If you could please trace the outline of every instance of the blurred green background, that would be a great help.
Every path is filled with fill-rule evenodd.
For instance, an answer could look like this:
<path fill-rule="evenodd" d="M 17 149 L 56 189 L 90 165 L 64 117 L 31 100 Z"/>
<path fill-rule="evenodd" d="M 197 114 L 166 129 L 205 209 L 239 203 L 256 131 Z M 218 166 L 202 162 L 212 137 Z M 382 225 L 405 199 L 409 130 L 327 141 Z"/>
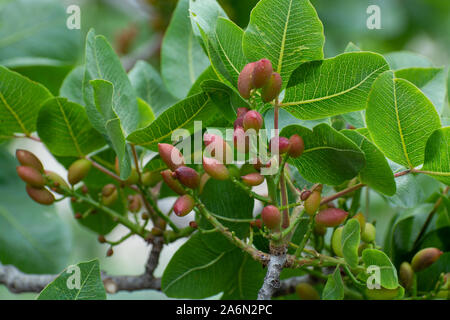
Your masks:
<path fill-rule="evenodd" d="M 0 0 L 0 63 L 41 82 L 57 93 L 62 80 L 74 65 L 83 63 L 84 36 L 90 28 L 95 28 L 97 34 L 105 35 L 121 57 L 127 70 L 137 58 L 146 59 L 158 68 L 160 42 L 177 1 L 172 0 Z M 343 52 L 347 44 L 351 41 L 364 50 L 376 51 L 383 54 L 394 51 L 409 50 L 430 58 L 436 66 L 448 66 L 450 47 L 450 0 L 312 0 L 324 25 L 326 38 L 325 56 L 330 57 Z M 71 249 L 66 259 L 66 265 L 99 257 L 103 269 L 112 274 L 141 274 L 149 249 L 143 241 L 132 239 L 117 248 L 112 258 L 105 258 L 106 246 L 98 244 L 96 234 L 83 228 L 74 221 L 68 203 L 63 202 L 56 205 L 56 210 L 50 209 L 46 210 L 59 217 L 65 226 L 66 243 Z M 47 41 L 34 40 L 41 48 L 29 57 L 22 57 L 20 50 L 11 45 L 10 33 L 18 26 L 31 24 L 30 20 L 34 21 L 43 29 L 52 27 L 44 24 L 50 14 L 54 14 L 55 21 L 64 22 L 67 16 L 65 9 L 74 3 L 81 8 L 81 31 L 69 30 L 72 41 L 67 48 L 60 48 L 57 39 L 65 34 L 54 34 L 55 38 L 49 41 L 49 36 L 45 34 Z M 414 192 L 421 195 L 422 199 L 414 199 L 410 189 L 388 200 L 373 194 L 367 211 L 371 220 L 376 220 L 378 225 L 377 241 L 382 244 L 392 215 L 424 199 L 440 186 L 431 179 L 425 177 L 415 183 Z M 65 171 L 38 142 L 17 140 L 0 145 L 0 150 L 13 154 L 16 148 L 25 148 L 33 151 L 41 157 L 46 167 L 64 175 Z M 229 17 L 243 28 L 248 24 L 250 11 L 258 0 L 219 0 Z M 11 160 L 5 153 L 0 153 L 0 188 L 12 188 L 24 196 L 24 187 L 21 181 L 15 181 L 13 187 L 5 181 L 8 177 L 6 173 L 14 170 Z M 107 297 L 113 299 L 166 299 L 163 294 L 151 291 L 121 293 Z M 369 30 L 366 25 L 368 5 L 379 5 L 381 12 L 381 29 Z M 179 240 L 164 250 L 156 275 L 161 275 L 172 254 L 183 243 Z M 34 299 L 35 294 L 13 295 L 0 285 L 0 299 Z M 45 9 L 41 11 L 30 10 L 30 3 L 37 5 L 42 4 L 58 8 L 54 11 Z M 49 61 L 39 61 L 40 50 L 49 52 Z M 0 207 L 8 204 L 7 196 L 3 191 L 0 195 Z M 112 232 L 111 238 L 119 238 L 125 230 L 118 228 Z M 32 200 L 25 199 L 20 205 L 21 210 L 33 210 L 26 204 Z M 161 205 L 169 206 L 170 201 Z M 35 63 L 29 63 L 28 59 L 32 59 Z M 363 208 L 367 207 L 363 200 Z"/>

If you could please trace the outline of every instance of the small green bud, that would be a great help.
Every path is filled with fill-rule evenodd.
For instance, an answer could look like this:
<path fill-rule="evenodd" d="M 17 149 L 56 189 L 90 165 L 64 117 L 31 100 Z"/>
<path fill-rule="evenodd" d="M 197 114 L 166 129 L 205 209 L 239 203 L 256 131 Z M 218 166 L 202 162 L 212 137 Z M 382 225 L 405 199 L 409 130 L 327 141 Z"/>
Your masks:
<path fill-rule="evenodd" d="M 414 272 L 411 266 L 408 262 L 403 262 L 400 266 L 399 272 L 399 276 L 400 284 L 406 289 L 410 289 L 412 286 L 413 282 Z"/>
<path fill-rule="evenodd" d="M 253 70 L 253 84 L 254 88 L 261 88 L 267 84 L 270 79 L 273 72 L 273 69 L 271 61 L 267 59 L 262 59 L 254 63 L 255 64 Z"/>
<path fill-rule="evenodd" d="M 186 193 L 183 187 L 179 181 L 173 178 L 173 172 L 169 169 L 165 170 L 160 172 L 162 173 L 160 173 L 165 183 L 175 192 L 180 195 L 182 195 Z"/>
<path fill-rule="evenodd" d="M 289 156 L 292 158 L 296 158 L 300 157 L 303 153 L 304 149 L 304 143 L 303 138 L 296 134 L 293 134 L 289 139 L 290 148 L 288 152 Z"/>
<path fill-rule="evenodd" d="M 362 241 L 369 243 L 375 241 L 376 237 L 376 230 L 374 225 L 370 223 L 365 223 L 364 231 L 361 233 L 361 237 Z"/>
<path fill-rule="evenodd" d="M 263 119 L 260 113 L 254 110 L 249 110 L 245 115 L 243 119 L 243 125 L 244 131 L 246 131 L 250 129 L 254 129 L 257 132 L 262 128 L 263 124 Z"/>
<path fill-rule="evenodd" d="M 107 257 L 111 257 L 114 253 L 113 249 L 111 248 L 109 249 L 108 250 L 106 254 Z"/>
<path fill-rule="evenodd" d="M 200 182 L 200 175 L 193 169 L 189 167 L 183 166 L 181 166 L 175 170 L 175 175 L 178 180 L 185 186 L 192 189 L 196 189 L 199 186 Z"/>
<path fill-rule="evenodd" d="M 442 251 L 436 248 L 425 248 L 416 253 L 413 258 L 411 262 L 411 266 L 414 271 L 417 272 L 421 271 L 429 267 L 430 266 L 439 259 L 439 258 L 443 253 Z"/>
<path fill-rule="evenodd" d="M 139 182 L 139 174 L 138 174 L 136 169 L 134 168 L 132 168 L 130 175 L 125 182 L 127 185 L 131 185 L 136 184 Z"/>
<path fill-rule="evenodd" d="M 213 178 L 219 180 L 225 180 L 229 179 L 229 172 L 225 165 L 223 164 L 219 161 L 215 159 L 211 158 L 203 157 L 203 167 L 206 173 Z"/>
<path fill-rule="evenodd" d="M 50 205 L 54 203 L 55 199 L 52 193 L 46 189 L 44 188 L 35 188 L 29 185 L 26 185 L 26 190 L 31 199 L 32 199 L 36 202 L 43 205 Z"/>
<path fill-rule="evenodd" d="M 272 205 L 271 205 L 264 207 L 261 213 L 262 222 L 263 222 L 266 227 L 272 230 L 278 230 L 280 226 L 281 220 L 281 214 L 278 208 Z"/>
<path fill-rule="evenodd" d="M 253 73 L 255 65 L 255 62 L 254 62 L 246 64 L 240 73 L 238 80 L 238 90 L 241 96 L 246 99 L 249 99 L 251 91 L 254 87 L 253 82 Z"/>
<path fill-rule="evenodd" d="M 109 184 L 105 185 L 102 189 L 102 196 L 107 197 L 111 195 L 116 189 L 116 186 L 113 184 Z"/>
<path fill-rule="evenodd" d="M 332 236 L 331 242 L 332 248 L 335 254 L 340 257 L 343 257 L 342 246 L 341 241 L 342 237 L 342 233 L 344 228 L 343 225 L 335 230 Z"/>
<path fill-rule="evenodd" d="M 178 198 L 175 203 L 173 207 L 173 211 L 174 211 L 176 215 L 181 217 L 187 215 L 188 213 L 192 211 L 195 205 L 195 200 L 189 195 L 183 195 Z"/>
<path fill-rule="evenodd" d="M 43 172 L 44 170 L 43 166 L 40 160 L 32 153 L 26 150 L 21 149 L 17 149 L 16 152 L 16 157 L 21 165 L 33 168 L 40 172 Z"/>
<path fill-rule="evenodd" d="M 262 88 L 261 93 L 261 97 L 264 102 L 269 102 L 277 98 L 280 93 L 282 85 L 282 81 L 281 76 L 277 73 L 272 73 L 272 74 L 267 82 Z"/>
<path fill-rule="evenodd" d="M 76 161 L 69 167 L 68 172 L 68 180 L 71 185 L 75 185 L 86 177 L 90 170 L 92 165 L 90 161 L 86 159 L 80 159 Z"/>
<path fill-rule="evenodd" d="M 115 185 L 111 184 L 107 184 L 109 185 L 105 185 L 102 190 L 102 203 L 107 206 L 109 206 L 116 202 L 118 198 L 118 191 Z"/>
<path fill-rule="evenodd" d="M 317 214 L 315 218 L 315 222 L 319 225 L 321 225 L 327 227 L 335 227 L 339 225 L 347 218 L 348 214 L 349 213 L 341 209 L 335 208 L 328 208 L 326 209 L 321 211 Z"/>
<path fill-rule="evenodd" d="M 184 158 L 181 153 L 177 148 L 170 144 L 163 143 L 159 143 L 158 146 L 159 154 L 162 160 L 164 161 L 168 168 L 174 171 L 175 171 L 178 167 L 186 165 L 185 164 Z"/>
<path fill-rule="evenodd" d="M 248 186 L 257 186 L 263 183 L 264 181 L 264 176 L 259 173 L 250 173 L 248 174 L 241 177 L 241 178 L 244 184 L 245 184 Z"/>
<path fill-rule="evenodd" d="M 17 166 L 16 169 L 18 176 L 25 182 L 29 185 L 35 188 L 43 188 L 45 185 L 45 180 L 43 176 L 39 171 L 32 167 L 22 166 Z"/>
<path fill-rule="evenodd" d="M 301 300 L 320 300 L 320 296 L 316 289 L 314 287 L 307 283 L 301 283 L 297 285 L 295 289 L 298 296 Z"/>
<path fill-rule="evenodd" d="M 106 243 L 106 239 L 104 235 L 99 235 L 98 238 L 98 242 L 101 243 Z"/>
<path fill-rule="evenodd" d="M 140 211 L 141 210 L 142 204 L 141 197 L 138 195 L 134 195 L 129 197 L 128 206 L 128 210 L 133 213 L 136 213 Z"/>
<path fill-rule="evenodd" d="M 46 169 L 45 174 L 47 179 L 47 183 L 53 188 L 54 188 L 54 191 L 60 194 L 64 194 L 63 189 L 70 189 L 69 185 L 66 182 L 61 176 L 54 172 L 47 170 Z"/>
<path fill-rule="evenodd" d="M 315 214 L 315 213 L 319 208 L 321 200 L 321 192 L 314 190 L 305 201 L 304 204 L 304 208 L 307 214 L 311 216 Z"/>

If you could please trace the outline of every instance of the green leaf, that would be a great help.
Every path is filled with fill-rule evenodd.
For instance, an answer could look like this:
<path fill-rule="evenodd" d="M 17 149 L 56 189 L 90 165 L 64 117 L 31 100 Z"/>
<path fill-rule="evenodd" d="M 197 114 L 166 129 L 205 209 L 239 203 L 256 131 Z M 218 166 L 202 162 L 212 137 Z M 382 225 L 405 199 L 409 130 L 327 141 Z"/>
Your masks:
<path fill-rule="evenodd" d="M 144 61 L 140 60 L 135 65 L 133 69 L 129 73 L 129 77 L 132 85 L 135 89 L 138 97 L 142 99 L 149 104 L 155 115 L 158 116 L 169 107 L 174 104 L 176 100 L 167 90 L 158 72 L 151 65 Z"/>
<path fill-rule="evenodd" d="M 164 162 L 159 156 L 159 154 L 158 154 L 147 163 L 144 167 L 144 172 L 159 172 L 166 168 L 167 168 L 167 166 Z"/>
<path fill-rule="evenodd" d="M 161 50 L 161 67 L 162 77 L 170 93 L 176 98 L 181 99 L 185 97 L 197 78 L 209 65 L 209 61 L 195 37 L 192 28 L 189 16 L 189 0 L 180 0 L 174 12 L 169 26 L 164 37 Z"/>
<path fill-rule="evenodd" d="M 67 156 L 82 157 L 102 147 L 105 143 L 104 139 L 97 131 L 93 129 L 88 120 L 85 109 L 80 105 L 69 101 L 65 98 L 54 98 L 46 101 L 40 110 L 37 125 L 37 130 L 40 138 L 49 149 L 51 153 L 57 156 Z"/>
<path fill-rule="evenodd" d="M 138 128 L 142 128 L 146 127 L 152 122 L 155 120 L 155 115 L 153 112 L 152 108 L 148 105 L 146 101 L 145 101 L 138 97 L 137 101 L 138 105 L 139 117 L 139 121 Z"/>
<path fill-rule="evenodd" d="M 208 95 L 229 122 L 233 123 L 236 119 L 237 113 L 237 109 L 241 107 L 245 107 L 250 108 L 248 102 L 241 97 L 239 93 L 236 89 L 230 87 L 224 83 L 219 81 L 213 80 L 206 80 L 202 82 L 201 87 L 205 93 L 209 94 Z"/>
<path fill-rule="evenodd" d="M 209 80 L 220 80 L 212 67 L 213 66 L 209 66 L 197 79 L 189 91 L 188 96 L 187 94 L 188 97 L 194 95 L 198 94 L 203 92 L 201 85 L 204 81 Z"/>
<path fill-rule="evenodd" d="M 247 236 L 249 231 L 249 220 L 252 219 L 253 215 L 254 200 L 243 190 L 238 187 L 232 182 L 228 180 L 224 181 L 209 179 L 205 185 L 200 198 L 207 209 L 223 224 L 231 230 L 236 232 L 236 236 L 243 238 Z M 200 218 L 199 226 L 205 229 L 209 229 L 213 227 L 207 222 Z M 231 247 L 234 245 L 223 237 L 225 247 Z M 241 222 L 235 222 L 229 220 L 244 220 Z"/>
<path fill-rule="evenodd" d="M 95 129 L 104 134 L 107 134 L 106 125 L 101 113 L 97 108 L 91 80 L 101 79 L 110 82 L 114 88 L 114 93 L 112 99 L 112 109 L 117 115 L 120 120 L 121 126 L 125 135 L 126 136 L 135 130 L 139 121 L 139 116 L 136 95 L 128 77 L 119 59 L 105 37 L 99 35 L 97 36 L 92 28 L 88 34 L 86 40 L 86 56 L 85 71 L 83 83 L 83 92 L 87 113 L 90 120 Z"/>
<path fill-rule="evenodd" d="M 183 128 L 187 130 L 191 133 L 194 131 L 194 121 L 203 121 L 203 126 L 207 125 L 207 123 L 216 112 L 216 108 L 207 94 L 201 93 L 189 97 L 179 102 L 164 112 L 153 122 L 147 127 L 136 131 L 127 138 L 128 141 L 134 144 L 143 146 L 150 149 L 156 149 L 158 143 L 170 141 L 172 133 L 177 129 Z"/>
<path fill-rule="evenodd" d="M 36 0 L 19 0 L 15 1 L 11 1 L 7 4 L 3 5 L 0 12 L 0 21 L 2 21 L 2 26 L 0 30 L 0 64 L 10 67 L 22 66 L 69 65 L 74 63 L 77 59 L 80 52 L 80 30 L 69 30 L 66 24 L 68 16 L 65 11 L 65 7 L 60 1 Z"/>
<path fill-rule="evenodd" d="M 389 65 L 391 70 L 397 70 L 406 68 L 419 67 L 427 68 L 429 67 L 433 67 L 432 63 L 429 59 L 424 56 L 412 52 L 406 51 L 395 51 L 397 52 L 392 52 L 384 55 Z"/>
<path fill-rule="evenodd" d="M 239 75 L 241 71 L 246 64 L 247 60 L 244 54 L 242 44 L 244 33 L 241 28 L 231 21 L 220 16 L 217 21 L 216 31 L 215 29 L 217 51 L 226 70 L 228 72 L 231 83 L 236 87 Z"/>
<path fill-rule="evenodd" d="M 303 138 L 305 145 L 304 152 L 301 157 L 294 159 L 289 159 L 288 162 L 296 167 L 301 175 L 307 180 L 311 182 L 333 185 L 338 185 L 356 176 L 360 170 L 364 167 L 365 163 L 364 155 L 355 143 L 337 131 L 326 124 L 318 124 L 312 131 L 304 127 L 296 125 L 291 125 L 284 128 L 279 135 L 289 137 L 294 134 L 298 134 Z"/>
<path fill-rule="evenodd" d="M 80 263 L 74 266 L 70 266 L 63 271 L 57 278 L 44 288 L 37 298 L 37 300 L 106 300 L 106 292 L 102 281 L 98 259 Z"/>
<path fill-rule="evenodd" d="M 18 177 L 15 170 L 17 163 L 13 157 L 4 150 L 0 148 L 0 193 L 0 262 L 4 264 L 12 264 L 25 273 L 57 273 L 67 265 L 72 246 L 72 238 L 70 230 L 53 208 L 39 205 L 31 200 L 25 191 L 25 185 Z"/>
<path fill-rule="evenodd" d="M 425 150 L 425 160 L 422 169 L 425 173 L 438 180 L 450 186 L 450 127 L 446 127 L 437 130 L 432 133 L 427 142 Z"/>
<path fill-rule="evenodd" d="M 342 278 L 340 272 L 340 268 L 341 267 L 337 266 L 334 272 L 328 276 L 328 278 L 323 291 L 322 294 L 322 299 L 325 300 L 343 300 L 344 296 L 344 286 Z"/>
<path fill-rule="evenodd" d="M 437 112 L 440 114 L 442 113 L 445 103 L 446 99 L 446 90 L 447 74 L 445 68 L 420 68 L 416 67 L 410 68 L 402 69 L 395 71 L 395 77 L 405 79 L 412 83 L 416 86 L 428 97 L 435 107 Z"/>
<path fill-rule="evenodd" d="M 387 63 L 381 55 L 369 52 L 352 52 L 342 54 L 332 58 L 304 63 L 293 72 L 286 89 L 285 96 L 281 106 L 299 119 L 318 119 L 359 110 L 366 109 L 366 101 L 373 82 L 384 71 L 388 69 Z"/>
<path fill-rule="evenodd" d="M 192 27 L 195 35 L 201 43 L 203 39 L 200 29 L 204 32 L 207 37 L 214 40 L 214 36 L 219 17 L 228 18 L 225 12 L 216 0 L 189 0 L 189 9 Z"/>
<path fill-rule="evenodd" d="M 104 80 L 91 80 L 90 83 L 93 90 L 93 96 L 95 103 L 97 112 L 104 124 L 105 131 L 110 143 L 115 151 L 119 161 L 119 165 L 120 177 L 126 180 L 131 172 L 131 163 L 129 151 L 125 139 L 125 133 L 121 122 L 113 107 L 115 92 L 115 88 L 112 83 Z"/>
<path fill-rule="evenodd" d="M 162 291 L 169 297 L 176 298 L 184 298 L 201 299 L 215 295 L 225 290 L 237 275 L 238 270 L 242 263 L 242 252 L 237 248 L 230 251 L 216 250 L 212 250 L 205 242 L 201 234 L 196 233 L 175 253 L 164 271 L 161 282 Z"/>
<path fill-rule="evenodd" d="M 288 81 L 291 74 L 300 64 L 307 61 L 323 59 L 323 49 L 324 41 L 323 26 L 314 8 L 308 0 L 261 0 L 254 8 L 251 13 L 249 24 L 244 34 L 243 45 L 245 54 L 250 61 L 255 61 L 264 58 L 269 59 L 272 63 L 275 72 L 279 72 L 285 85 Z"/>
<path fill-rule="evenodd" d="M 351 219 L 347 221 L 344 227 L 341 240 L 342 248 L 343 255 L 345 260 L 351 268 L 356 268 L 358 264 L 358 248 L 360 241 L 360 226 L 359 222 L 355 219 Z"/>
<path fill-rule="evenodd" d="M 368 139 L 366 137 L 354 130 L 341 130 L 340 132 L 353 141 L 364 153 L 366 164 L 364 168 L 360 171 L 359 175 L 361 182 L 365 183 L 375 190 L 390 196 L 394 195 L 396 191 L 396 185 L 393 173 L 386 159 L 379 149 Z"/>
<path fill-rule="evenodd" d="M 386 156 L 395 162 L 410 168 L 413 168 L 423 163 L 424 159 L 425 145 L 427 140 L 433 131 L 440 128 L 440 120 L 438 115 L 432 104 L 428 99 L 420 90 L 407 80 L 395 78 L 393 71 L 385 71 L 375 82 L 368 99 L 366 114 L 366 122 L 372 138 L 375 143 Z"/>
<path fill-rule="evenodd" d="M 385 253 L 381 251 L 374 249 L 365 249 L 362 254 L 362 258 L 367 269 L 370 266 L 376 266 L 380 268 L 380 285 L 387 289 L 395 289 L 399 286 L 398 281 L 397 272 L 394 266 Z"/>
<path fill-rule="evenodd" d="M 260 289 L 262 285 L 265 275 L 266 271 L 262 268 L 260 263 L 252 259 L 252 257 L 246 253 L 242 252 L 242 260 L 238 270 L 237 271 L 228 288 L 224 292 L 221 298 L 223 300 L 255 300 Z"/>
<path fill-rule="evenodd" d="M 26 78 L 15 72 L 11 71 L 0 65 L 0 134 L 7 136 L 11 136 L 15 133 L 22 133 L 29 135 L 36 130 L 36 124 L 38 113 L 42 103 L 51 97 L 50 93 L 45 87 Z"/>
<path fill-rule="evenodd" d="M 84 66 L 78 66 L 71 71 L 66 77 L 63 82 L 59 92 L 60 96 L 67 98 L 71 101 L 79 104 L 84 106 L 83 92 L 82 90 L 84 74 Z"/>

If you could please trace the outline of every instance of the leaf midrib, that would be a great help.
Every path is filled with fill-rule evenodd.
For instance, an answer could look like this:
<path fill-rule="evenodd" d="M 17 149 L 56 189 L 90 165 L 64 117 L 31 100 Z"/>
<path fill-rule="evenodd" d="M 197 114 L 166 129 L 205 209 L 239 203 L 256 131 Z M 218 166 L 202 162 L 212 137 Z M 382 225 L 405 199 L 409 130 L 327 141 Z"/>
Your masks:
<path fill-rule="evenodd" d="M 7 109 L 10 112 L 17 122 L 22 129 L 22 130 L 26 135 L 30 135 L 30 133 L 25 127 L 23 123 L 20 119 L 17 114 L 8 103 L 5 98 L 3 94 L 0 91 L 0 99 Z"/>
<path fill-rule="evenodd" d="M 56 101 L 62 115 L 68 131 L 73 141 L 79 155 L 82 156 L 84 155 L 81 149 L 75 136 L 71 126 L 64 111 L 59 99 L 57 97 Z"/>
<path fill-rule="evenodd" d="M 283 60 L 285 43 L 286 39 L 287 30 L 290 17 L 290 14 L 293 0 L 290 0 L 289 7 L 287 14 L 284 30 L 283 29 L 283 34 L 280 51 L 280 55 L 278 60 L 277 69 L 277 73 L 281 73 L 282 66 Z"/>
<path fill-rule="evenodd" d="M 374 70 L 361 81 L 355 85 L 347 89 L 337 93 L 330 95 L 313 99 L 298 101 L 288 102 L 280 104 L 281 107 L 289 106 L 293 106 L 311 103 L 317 102 L 329 99 L 340 96 L 349 92 L 357 88 L 367 81 L 370 77 L 381 69 L 387 66 L 385 64 L 380 67 Z"/>

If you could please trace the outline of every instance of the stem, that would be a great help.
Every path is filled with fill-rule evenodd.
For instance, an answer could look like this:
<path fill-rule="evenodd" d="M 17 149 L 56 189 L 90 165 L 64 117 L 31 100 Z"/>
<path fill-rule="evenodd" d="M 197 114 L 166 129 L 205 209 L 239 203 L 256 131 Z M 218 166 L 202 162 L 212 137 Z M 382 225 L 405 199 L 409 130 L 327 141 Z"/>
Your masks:
<path fill-rule="evenodd" d="M 294 255 L 297 257 L 300 257 L 301 253 L 302 253 L 305 246 L 312 232 L 314 225 L 314 221 L 316 214 L 314 214 L 314 215 L 310 217 L 310 221 L 309 222 L 307 231 L 305 234 Z"/>
<path fill-rule="evenodd" d="M 360 183 L 356 185 L 345 189 L 331 196 L 323 198 L 320 204 L 325 204 L 334 200 L 348 193 L 350 193 L 361 188 L 365 186 L 365 184 L 361 183 Z"/>
<path fill-rule="evenodd" d="M 271 203 L 272 201 L 270 198 L 262 196 L 254 192 L 247 186 L 240 181 L 233 177 L 232 176 L 231 181 L 238 186 L 243 190 L 251 197 L 258 200 L 262 201 L 264 203 Z"/>

